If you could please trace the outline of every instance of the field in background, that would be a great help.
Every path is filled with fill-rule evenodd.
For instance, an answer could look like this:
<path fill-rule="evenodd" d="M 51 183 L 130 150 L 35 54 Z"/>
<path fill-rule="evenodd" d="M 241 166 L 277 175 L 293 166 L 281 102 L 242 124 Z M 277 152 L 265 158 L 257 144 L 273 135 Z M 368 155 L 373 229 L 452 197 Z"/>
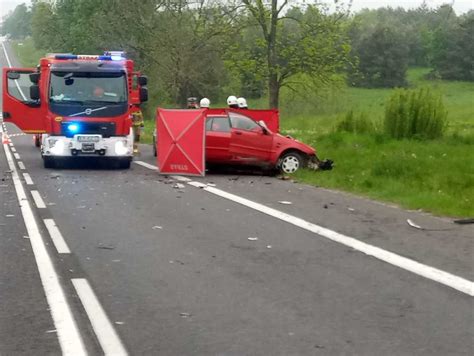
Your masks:
<path fill-rule="evenodd" d="M 420 209 L 441 215 L 456 216 L 474 216 L 474 83 L 424 80 L 424 75 L 430 71 L 426 68 L 411 68 L 408 74 L 410 87 L 429 87 L 443 95 L 448 114 L 449 127 L 443 139 L 429 141 L 407 140 L 398 141 L 387 138 L 382 133 L 368 134 L 353 134 L 335 131 L 336 124 L 349 110 L 364 114 L 379 126 L 384 114 L 384 104 L 393 89 L 366 89 L 342 87 L 316 94 L 309 93 L 296 95 L 287 91 L 282 92 L 281 120 L 282 133 L 291 135 L 315 147 L 321 158 L 332 158 L 336 164 L 335 170 L 323 172 L 302 171 L 295 175 L 297 180 L 317 186 L 344 190 L 384 201 L 397 203 L 406 208 Z M 33 67 L 38 64 L 38 58 L 43 55 L 34 49 L 31 40 L 25 40 L 21 46 L 13 42 L 14 51 L 23 65 Z M 144 142 L 150 142 L 154 124 L 154 118 L 146 118 Z M 251 108 L 266 108 L 266 99 L 248 101 Z"/>

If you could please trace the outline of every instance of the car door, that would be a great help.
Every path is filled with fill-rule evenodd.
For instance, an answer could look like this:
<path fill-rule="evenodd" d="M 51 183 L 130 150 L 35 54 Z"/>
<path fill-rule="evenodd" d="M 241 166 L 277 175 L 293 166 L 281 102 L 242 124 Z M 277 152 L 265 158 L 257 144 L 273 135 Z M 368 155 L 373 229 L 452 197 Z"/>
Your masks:
<path fill-rule="evenodd" d="M 231 127 L 230 152 L 234 159 L 240 161 L 252 163 L 256 163 L 269 161 L 272 147 L 273 135 L 265 130 L 254 121 L 246 116 L 233 112 L 229 112 L 229 116 L 231 123 Z"/>
<path fill-rule="evenodd" d="M 36 73 L 36 69 L 22 68 L 3 68 L 3 93 L 2 97 L 3 103 L 3 121 L 13 123 L 23 131 L 27 133 L 44 133 L 46 129 L 46 118 L 42 109 L 40 100 L 32 100 L 30 94 L 30 86 L 36 85 L 30 81 L 30 74 Z"/>
<path fill-rule="evenodd" d="M 206 123 L 206 161 L 211 162 L 228 162 L 231 157 L 229 150 L 231 133 L 230 121 L 227 115 L 223 116 L 208 116 Z"/>

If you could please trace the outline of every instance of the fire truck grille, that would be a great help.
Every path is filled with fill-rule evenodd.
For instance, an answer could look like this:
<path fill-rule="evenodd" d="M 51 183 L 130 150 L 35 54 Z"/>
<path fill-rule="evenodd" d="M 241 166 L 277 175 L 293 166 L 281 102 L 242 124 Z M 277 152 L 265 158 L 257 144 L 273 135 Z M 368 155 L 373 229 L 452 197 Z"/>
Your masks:
<path fill-rule="evenodd" d="M 63 122 L 61 125 L 61 134 L 67 137 L 72 137 L 76 134 L 99 134 L 106 137 L 114 136 L 116 131 L 116 126 L 114 122 Z M 70 130 L 72 126 L 75 129 Z"/>

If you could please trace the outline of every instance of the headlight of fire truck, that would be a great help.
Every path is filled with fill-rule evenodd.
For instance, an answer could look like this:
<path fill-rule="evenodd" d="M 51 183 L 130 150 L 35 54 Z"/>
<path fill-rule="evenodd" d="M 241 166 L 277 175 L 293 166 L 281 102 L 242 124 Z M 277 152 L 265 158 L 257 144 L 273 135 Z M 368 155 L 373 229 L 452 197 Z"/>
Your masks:
<path fill-rule="evenodd" d="M 127 146 L 127 141 L 117 141 L 115 144 L 115 153 L 118 155 L 125 155 L 129 153 L 129 150 Z"/>
<path fill-rule="evenodd" d="M 65 146 L 64 141 L 59 140 L 55 139 L 51 139 L 49 140 L 50 150 L 53 155 L 63 155 Z"/>

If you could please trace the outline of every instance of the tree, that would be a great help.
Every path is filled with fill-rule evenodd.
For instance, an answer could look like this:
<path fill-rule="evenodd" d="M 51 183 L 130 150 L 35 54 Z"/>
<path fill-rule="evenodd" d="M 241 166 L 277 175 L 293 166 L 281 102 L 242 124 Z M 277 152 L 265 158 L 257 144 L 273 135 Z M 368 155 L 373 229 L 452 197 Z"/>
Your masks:
<path fill-rule="evenodd" d="M 1 34 L 4 35 L 10 34 L 11 38 L 20 39 L 30 35 L 31 33 L 30 23 L 31 13 L 25 3 L 24 3 L 17 6 L 4 20 L 1 27 Z"/>
<path fill-rule="evenodd" d="M 347 63 L 350 47 L 346 38 L 342 20 L 344 14 L 340 12 L 331 15 L 324 12 L 318 5 L 308 5 L 304 12 L 297 10 L 287 11 L 289 0 L 280 1 L 276 0 L 267 1 L 259 0 L 242 0 L 246 12 L 249 25 L 256 25 L 260 30 L 260 37 L 255 43 L 261 50 L 253 51 L 251 56 L 243 56 L 245 62 L 250 58 L 253 59 L 247 64 L 264 66 L 258 70 L 268 82 L 269 107 L 278 109 L 280 89 L 286 85 L 291 85 L 291 80 L 302 74 L 307 75 L 313 80 L 323 83 L 331 81 L 332 76 L 342 70 Z"/>
<path fill-rule="evenodd" d="M 358 65 L 351 72 L 349 78 L 350 83 L 355 86 L 370 87 L 401 87 L 406 86 L 406 73 L 408 65 L 408 48 L 401 33 L 391 26 L 386 24 L 379 23 L 373 27 L 368 29 L 355 26 L 351 31 L 353 40 L 352 46 L 352 54 L 358 61 Z"/>
<path fill-rule="evenodd" d="M 458 19 L 457 23 L 450 26 L 440 27 L 434 32 L 433 47 L 433 64 L 434 68 L 442 79 L 463 80 L 474 81 L 474 44 L 472 39 L 474 38 L 474 11 L 471 12 Z"/>

